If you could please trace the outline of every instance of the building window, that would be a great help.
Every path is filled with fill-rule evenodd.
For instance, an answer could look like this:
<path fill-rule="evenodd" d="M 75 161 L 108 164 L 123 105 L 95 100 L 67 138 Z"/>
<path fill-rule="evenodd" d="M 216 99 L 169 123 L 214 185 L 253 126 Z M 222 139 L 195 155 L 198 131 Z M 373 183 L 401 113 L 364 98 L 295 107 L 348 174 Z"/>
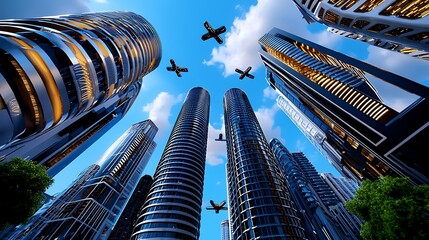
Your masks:
<path fill-rule="evenodd" d="M 399 52 L 405 54 L 407 54 L 412 53 L 417 51 L 416 49 L 408 47 L 404 47 L 406 48 L 402 48 Z"/>
<path fill-rule="evenodd" d="M 407 1 L 401 0 L 397 0 L 392 4 L 390 5 L 382 11 L 381 10 L 380 15 L 389 16 L 393 15 L 396 16 L 404 18 L 413 19 L 417 19 L 422 18 L 428 15 L 429 13 L 429 0 L 419 0 Z"/>
<path fill-rule="evenodd" d="M 366 1 L 353 12 L 369 12 L 371 11 L 380 5 L 385 0 L 368 0 Z"/>
<path fill-rule="evenodd" d="M 341 0 L 336 2 L 338 3 L 334 6 L 336 7 L 340 7 L 341 6 L 346 2 L 348 1 L 346 0 Z"/>
<path fill-rule="evenodd" d="M 369 152 L 366 148 L 362 148 L 361 153 L 361 154 L 369 160 L 371 161 L 373 160 L 375 156 Z"/>
<path fill-rule="evenodd" d="M 340 9 L 345 10 L 346 10 L 350 8 L 356 4 L 359 0 L 350 0 Z"/>
<path fill-rule="evenodd" d="M 375 24 L 369 28 L 368 27 L 368 31 L 370 31 L 376 33 L 377 33 L 389 27 L 389 25 L 383 24 Z"/>
<path fill-rule="evenodd" d="M 354 19 L 343 17 L 340 22 L 340 25 L 343 26 L 349 27 L 351 23 L 353 20 Z"/>
<path fill-rule="evenodd" d="M 320 19 L 324 19 L 323 18 L 324 11 L 325 11 L 323 7 L 321 7 L 319 11 L 318 16 Z"/>
<path fill-rule="evenodd" d="M 355 149 L 357 149 L 359 145 L 359 143 L 350 137 L 348 135 L 346 139 L 349 144 Z"/>
<path fill-rule="evenodd" d="M 345 133 L 337 126 L 333 124 L 331 126 L 335 133 L 342 138 L 346 137 L 345 136 Z"/>
<path fill-rule="evenodd" d="M 353 28 L 357 28 L 361 29 L 366 26 L 371 22 L 363 20 L 362 20 L 358 20 L 353 24 Z"/>
<path fill-rule="evenodd" d="M 401 27 L 399 27 L 384 33 L 385 35 L 394 36 L 398 36 L 405 33 L 412 31 L 413 29 Z"/>
<path fill-rule="evenodd" d="M 324 17 L 324 20 L 331 23 L 337 24 L 340 18 L 339 15 L 336 14 L 330 11 L 327 11 Z"/>
<path fill-rule="evenodd" d="M 405 37 L 409 39 L 412 40 L 417 41 L 421 41 L 427 39 L 429 36 L 429 32 L 422 32 L 408 36 Z"/>

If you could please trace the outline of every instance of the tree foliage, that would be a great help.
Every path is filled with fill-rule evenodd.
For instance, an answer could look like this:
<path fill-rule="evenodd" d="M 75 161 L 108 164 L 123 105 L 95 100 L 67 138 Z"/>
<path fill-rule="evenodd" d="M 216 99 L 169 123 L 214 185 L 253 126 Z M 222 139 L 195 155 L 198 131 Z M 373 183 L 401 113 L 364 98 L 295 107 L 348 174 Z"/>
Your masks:
<path fill-rule="evenodd" d="M 2 198 L 0 206 L 0 231 L 10 225 L 17 225 L 21 223 L 24 223 L 36 212 L 43 202 L 45 198 L 43 194 L 48 187 L 53 183 L 53 179 L 48 175 L 44 166 L 37 165 L 30 161 L 19 158 L 15 158 L 10 161 L 2 164 L 0 164 L 0 191 Z"/>
<path fill-rule="evenodd" d="M 357 192 L 354 199 L 347 202 L 346 205 L 347 210 L 362 219 L 364 223 L 360 232 L 361 236 L 365 239 L 429 239 L 429 185 L 411 186 L 408 178 L 383 177 L 375 181 L 364 180 Z"/>

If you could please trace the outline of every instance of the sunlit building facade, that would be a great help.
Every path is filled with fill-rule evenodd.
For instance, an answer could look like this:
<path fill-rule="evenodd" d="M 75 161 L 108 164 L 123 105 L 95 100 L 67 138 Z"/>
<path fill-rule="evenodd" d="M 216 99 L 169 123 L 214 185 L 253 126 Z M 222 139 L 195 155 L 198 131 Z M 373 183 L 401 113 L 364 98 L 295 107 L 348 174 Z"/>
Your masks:
<path fill-rule="evenodd" d="M 112 229 L 124 208 L 138 181 L 146 165 L 156 146 L 153 140 L 158 129 L 151 120 L 146 120 L 132 125 L 106 152 L 96 165 L 100 166 L 96 173 L 91 173 L 92 177 L 87 178 L 88 174 L 81 175 L 86 179 L 77 181 L 78 185 L 74 184 L 71 191 L 67 190 L 58 200 L 62 201 L 55 204 L 47 210 L 48 214 L 42 224 L 23 235 L 18 236 L 17 240 L 23 236 L 27 239 L 107 239 Z"/>
<path fill-rule="evenodd" d="M 153 182 L 145 203 L 136 222 L 131 239 L 198 239 L 200 234 L 200 227 L 201 211 L 207 142 L 209 117 L 210 97 L 209 93 L 204 89 L 200 87 L 195 87 L 189 91 L 178 116 L 158 165 L 153 177 Z"/>
<path fill-rule="evenodd" d="M 132 234 L 133 228 L 138 216 L 139 211 L 144 204 L 152 183 L 154 179 L 149 175 L 144 175 L 139 181 L 133 192 L 120 216 L 115 225 L 113 229 L 109 235 L 108 240 L 121 240 L 130 239 Z"/>
<path fill-rule="evenodd" d="M 294 123 L 303 131 L 307 131 L 307 127 L 314 128 L 313 134 L 306 134 L 307 137 L 312 138 L 311 142 L 331 156 L 330 161 L 336 161 L 332 164 L 342 173 L 358 181 L 366 178 L 375 179 L 381 176 L 408 176 L 415 183 L 428 183 L 429 170 L 428 163 L 421 158 L 425 153 L 429 143 L 425 138 L 429 133 L 429 96 L 429 88 L 405 78 L 331 50 L 281 30 L 274 28 L 259 40 L 261 48 L 260 56 L 267 69 L 266 77 L 267 83 L 280 94 L 291 110 L 288 115 L 295 119 Z M 375 88 L 375 84 L 384 84 L 400 93 L 410 98 L 408 106 L 398 110 L 385 103 L 380 96 L 379 91 L 382 87 Z M 308 121 L 312 122 L 309 126 Z"/>
<path fill-rule="evenodd" d="M 406 54 L 426 60 L 429 60 L 429 2 L 426 0 L 412 0 L 408 1 L 400 0 L 319 0 L 315 1 L 299 0 L 293 0 L 295 4 L 309 23 L 316 21 L 329 26 L 329 31 L 346 37 L 363 41 L 376 46 Z"/>
<path fill-rule="evenodd" d="M 289 185 L 292 197 L 297 206 L 307 234 L 308 238 L 316 240 L 323 239 L 359 239 L 359 234 L 360 226 L 357 228 L 349 228 L 349 224 L 340 227 L 341 221 L 337 221 L 334 217 L 330 209 L 341 202 L 335 192 L 331 189 L 329 185 L 325 183 L 312 164 L 302 152 L 290 153 L 286 147 L 277 139 L 273 138 L 270 142 L 270 147 L 275 157 L 276 162 Z"/>
<path fill-rule="evenodd" d="M 105 12 L 42 18 L 7 20 L 0 20 L 0 123 L 0 160 L 6 160 L 17 156 L 32 160 L 47 167 L 49 175 L 55 175 L 91 144 L 122 118 L 137 97 L 142 84 L 142 77 L 155 69 L 159 64 L 161 57 L 161 46 L 159 37 L 151 24 L 139 15 L 129 12 Z"/>
<path fill-rule="evenodd" d="M 227 172 L 228 203 L 229 209 L 229 222 L 231 230 L 231 239 L 307 239 L 295 205 L 291 198 L 288 186 L 276 163 L 267 141 L 246 95 L 242 90 L 234 88 L 227 91 L 224 96 L 224 105 L 225 127 L 228 160 L 226 168 Z"/>

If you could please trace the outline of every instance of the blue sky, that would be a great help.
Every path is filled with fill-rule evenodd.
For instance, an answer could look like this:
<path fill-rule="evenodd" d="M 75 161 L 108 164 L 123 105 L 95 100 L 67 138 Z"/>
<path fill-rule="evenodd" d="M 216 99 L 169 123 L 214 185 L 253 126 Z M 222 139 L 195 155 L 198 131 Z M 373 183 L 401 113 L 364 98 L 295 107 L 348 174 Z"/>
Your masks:
<path fill-rule="evenodd" d="M 309 25 L 303 20 L 300 13 L 290 0 L 249 0 L 245 1 L 231 0 L 208 1 L 182 0 L 70 0 L 66 1 L 48 0 L 31 1 L 27 0 L 16 0 L 0 2 L 0 18 L 19 18 L 74 13 L 119 10 L 132 11 L 145 17 L 156 29 L 160 37 L 162 45 L 162 61 L 158 68 L 143 78 L 143 87 L 136 101 L 125 117 L 78 158 L 56 176 L 54 185 L 48 190 L 49 195 L 60 192 L 70 184 L 82 170 L 99 159 L 107 148 L 134 123 L 150 118 L 161 128 L 156 138 L 158 146 L 143 173 L 153 175 L 175 120 L 188 90 L 195 86 L 201 86 L 208 90 L 211 96 L 210 125 L 203 201 L 205 206 L 211 198 L 218 203 L 226 198 L 226 185 L 225 176 L 226 148 L 224 142 L 217 142 L 213 140 L 223 129 L 223 93 L 234 86 L 243 89 L 249 98 L 268 140 L 275 136 L 280 139 L 290 151 L 302 151 L 313 163 L 319 172 L 332 172 L 339 176 L 332 166 L 318 153 L 286 116 L 275 104 L 276 93 L 269 88 L 264 78 L 265 72 L 258 54 L 259 49 L 257 40 L 273 27 L 277 27 L 378 66 L 417 81 L 429 86 L 429 66 L 427 62 L 373 47 L 360 42 L 340 37 L 327 32 L 325 27 L 316 23 Z M 219 214 L 202 210 L 201 239 L 220 239 L 220 222 L 228 217 L 225 211 Z M 226 42 L 219 46 L 212 38 L 204 42 L 200 38 L 206 31 L 202 23 L 207 20 L 214 27 L 226 26 L 227 32 L 222 36 Z M 165 71 L 172 57 L 179 66 L 190 68 L 189 72 L 178 78 L 174 73 Z M 254 80 L 247 79 L 240 81 L 234 72 L 235 68 L 245 69 L 248 65 L 253 67 L 251 74 L 256 75 Z"/>

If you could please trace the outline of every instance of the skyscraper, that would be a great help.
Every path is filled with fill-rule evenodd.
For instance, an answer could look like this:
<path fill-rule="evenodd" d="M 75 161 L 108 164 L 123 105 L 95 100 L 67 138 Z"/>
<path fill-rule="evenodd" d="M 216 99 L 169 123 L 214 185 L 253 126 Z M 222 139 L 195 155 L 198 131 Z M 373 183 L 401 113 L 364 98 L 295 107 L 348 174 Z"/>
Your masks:
<path fill-rule="evenodd" d="M 416 183 L 429 183 L 429 164 L 421 159 L 429 145 L 425 138 L 429 133 L 429 113 L 425 110 L 429 108 L 429 88 L 407 79 L 331 50 L 275 28 L 258 40 L 262 49 L 260 55 L 267 69 L 266 81 L 280 94 L 287 105 L 284 109 L 302 131 L 307 131 L 307 127 L 315 130 L 305 136 L 312 138 L 312 143 L 319 145 L 318 149 L 323 149 L 340 172 L 359 181 L 365 178 L 374 179 L 380 176 L 408 176 Z M 378 90 L 384 89 L 387 84 L 390 92 L 398 96 L 405 96 L 402 100 L 408 100 L 408 106 L 401 109 L 392 107 L 382 99 Z M 310 126 L 307 121 L 313 122 Z"/>
<path fill-rule="evenodd" d="M 0 123 L 0 161 L 18 156 L 31 160 L 47 167 L 49 175 L 55 175 L 118 121 L 122 118 L 137 97 L 142 84 L 142 77 L 156 68 L 159 64 L 161 57 L 161 47 L 159 38 L 153 27 L 142 16 L 129 12 L 106 12 L 43 18 L 0 21 Z"/>
<path fill-rule="evenodd" d="M 227 220 L 223 220 L 221 223 L 221 240 L 230 240 L 230 234 L 229 221 Z"/>
<path fill-rule="evenodd" d="M 6 230 L 0 233 L 0 239 L 25 239 L 28 235 L 31 239 L 31 237 L 35 232 L 39 231 L 42 226 L 49 220 L 53 217 L 57 215 L 61 210 L 61 205 L 71 200 L 85 183 L 97 173 L 100 168 L 100 166 L 96 164 L 93 164 L 80 173 L 76 180 L 66 189 L 61 193 L 53 197 L 48 201 L 29 219 L 27 224 L 22 224 L 18 226 L 13 227 L 9 228 L 14 230 L 8 231 Z"/>
<path fill-rule="evenodd" d="M 229 214 L 229 221 L 231 229 L 231 239 L 302 239 L 306 236 L 300 221 L 296 207 L 292 200 L 284 178 L 276 164 L 275 160 L 247 97 L 242 90 L 234 88 L 227 91 L 224 96 L 224 112 L 228 162 L 226 167 L 227 171 Z"/>
<path fill-rule="evenodd" d="M 304 154 L 300 152 L 294 153 L 290 153 L 286 147 L 277 139 L 270 140 L 270 147 L 275 157 L 277 163 L 290 188 L 293 199 L 296 204 L 298 209 L 309 239 L 359 239 L 360 221 L 356 224 L 356 228 L 350 228 L 349 224 L 339 227 L 338 226 L 343 224 L 343 221 L 337 221 L 331 211 L 331 208 L 341 204 L 339 199 L 335 192 L 323 180 L 314 167 Z M 352 215 L 347 212 L 343 214 Z M 353 217 L 348 218 L 353 219 Z"/>
<path fill-rule="evenodd" d="M 91 177 L 87 178 L 88 174 L 81 175 L 86 179 L 76 181 L 80 184 L 74 184 L 71 191 L 67 190 L 46 212 L 45 220 L 40 224 L 29 231 L 25 231 L 25 235 L 18 235 L 16 239 L 23 237 L 30 239 L 106 239 L 113 227 L 138 181 L 141 174 L 154 150 L 156 145 L 153 139 L 158 130 L 154 123 L 150 120 L 146 120 L 131 126 L 105 153 L 98 163 L 99 169 L 96 173 L 92 173 Z"/>
<path fill-rule="evenodd" d="M 321 176 L 324 180 L 326 182 L 339 198 L 343 204 L 352 199 L 353 199 L 354 196 L 358 188 L 358 186 L 355 182 L 350 179 L 346 178 L 340 178 L 334 177 L 333 173 L 321 173 Z"/>
<path fill-rule="evenodd" d="M 141 211 L 133 232 L 132 239 L 168 238 L 171 239 L 198 239 L 199 235 L 203 187 L 207 141 L 210 100 L 209 93 L 204 89 L 200 87 L 195 87 L 190 90 L 181 109 L 158 165 L 154 175 L 154 180 L 145 204 Z"/>
<path fill-rule="evenodd" d="M 151 185 L 153 181 L 152 177 L 149 175 L 145 175 L 141 177 L 126 205 L 108 238 L 110 240 L 121 240 L 130 239 L 132 234 L 133 228 L 138 216 L 139 211 L 144 204 L 146 198 L 150 189 Z"/>
<path fill-rule="evenodd" d="M 329 31 L 354 39 L 357 39 L 382 48 L 387 49 L 414 56 L 425 60 L 429 60 L 429 48 L 427 44 L 429 43 L 429 5 L 427 0 L 400 1 L 396 0 L 334 0 L 302 1 L 294 0 L 295 4 L 309 23 L 316 21 L 329 26 Z"/>

